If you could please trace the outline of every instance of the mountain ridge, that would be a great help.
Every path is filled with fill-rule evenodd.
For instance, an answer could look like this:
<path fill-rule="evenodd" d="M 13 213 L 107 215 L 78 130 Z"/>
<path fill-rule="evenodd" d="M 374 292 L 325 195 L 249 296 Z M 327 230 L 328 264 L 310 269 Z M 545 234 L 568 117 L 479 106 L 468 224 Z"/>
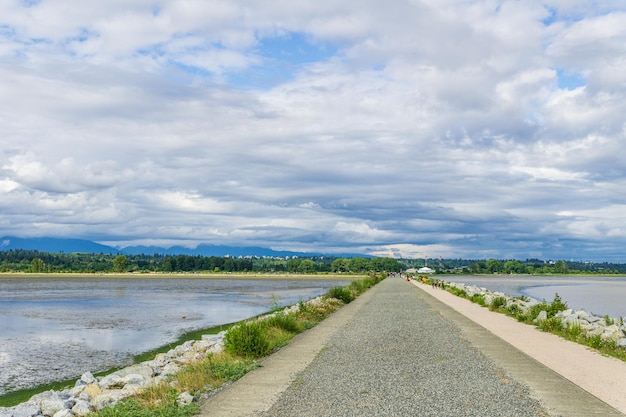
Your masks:
<path fill-rule="evenodd" d="M 325 256 L 320 253 L 313 253 L 275 250 L 256 246 L 236 246 L 201 244 L 194 248 L 188 248 L 181 246 L 164 247 L 156 246 L 129 246 L 121 248 L 117 248 L 85 239 L 47 237 L 25 238 L 10 236 L 0 237 L 0 251 L 15 250 L 36 250 L 41 252 L 92 253 L 135 255 L 152 255 L 156 254 L 163 255 L 217 256 L 219 257 L 230 256 L 236 257 L 243 256 L 273 257 L 302 256 Z M 354 254 L 334 254 L 327 256 L 346 257 L 369 257 L 368 255 Z"/>

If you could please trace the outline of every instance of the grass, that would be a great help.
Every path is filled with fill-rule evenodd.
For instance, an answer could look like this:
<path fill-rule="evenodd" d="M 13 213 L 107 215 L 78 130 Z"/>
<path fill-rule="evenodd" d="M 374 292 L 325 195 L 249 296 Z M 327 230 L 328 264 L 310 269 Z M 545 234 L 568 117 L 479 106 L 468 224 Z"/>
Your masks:
<path fill-rule="evenodd" d="M 218 354 L 209 354 L 206 359 L 184 367 L 166 383 L 162 383 L 148 388 L 137 395 L 128 398 L 111 407 L 89 415 L 95 417 L 187 417 L 198 413 L 198 406 L 196 402 L 182 407 L 177 404 L 178 395 L 183 392 L 188 392 L 197 397 L 222 385 L 227 382 L 236 380 L 258 366 L 258 359 L 286 345 L 296 335 L 316 325 L 346 303 L 344 299 L 352 300 L 372 286 L 384 279 L 384 275 L 370 277 L 360 281 L 355 281 L 340 291 L 333 289 L 322 297 L 322 303 L 300 302 L 298 310 L 293 313 L 286 309 L 275 311 L 269 315 L 255 318 L 231 325 L 224 339 L 224 351 Z M 345 297 L 347 292 L 351 297 Z"/>

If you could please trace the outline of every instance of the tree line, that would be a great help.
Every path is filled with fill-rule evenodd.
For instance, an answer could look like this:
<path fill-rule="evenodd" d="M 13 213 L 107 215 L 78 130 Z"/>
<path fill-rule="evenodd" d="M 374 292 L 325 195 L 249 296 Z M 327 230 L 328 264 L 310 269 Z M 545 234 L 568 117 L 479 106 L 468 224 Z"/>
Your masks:
<path fill-rule="evenodd" d="M 160 254 L 142 255 L 74 253 L 52 253 L 33 250 L 9 250 L 0 252 L 0 272 L 61 273 L 120 273 L 124 272 L 143 273 L 153 272 L 172 273 L 208 272 L 213 273 L 225 272 L 300 273 L 318 273 L 331 272 L 340 273 L 395 272 L 401 271 L 403 267 L 398 260 L 390 258 L 342 258 L 323 256 L 292 258 L 227 257 L 192 255 L 164 255 Z"/>
<path fill-rule="evenodd" d="M 571 261 L 543 261 L 538 259 L 514 260 L 485 259 L 481 260 L 455 259 L 408 259 L 352 257 L 351 258 L 326 256 L 279 258 L 271 257 L 227 257 L 192 255 L 165 255 L 161 254 L 141 255 L 48 252 L 15 249 L 0 252 L 0 272 L 70 273 L 155 272 L 169 273 L 214 272 L 304 273 L 344 273 L 395 272 L 428 266 L 441 274 L 626 274 L 626 264 Z"/>

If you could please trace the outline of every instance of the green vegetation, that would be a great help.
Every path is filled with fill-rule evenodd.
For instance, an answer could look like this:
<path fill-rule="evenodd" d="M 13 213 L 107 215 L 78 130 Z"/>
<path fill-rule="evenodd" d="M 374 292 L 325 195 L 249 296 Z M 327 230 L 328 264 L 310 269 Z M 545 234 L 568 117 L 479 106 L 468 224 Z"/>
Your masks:
<path fill-rule="evenodd" d="M 544 261 L 537 259 L 516 260 L 512 259 L 490 259 L 482 260 L 460 259 L 408 259 L 318 256 L 286 257 L 229 257 L 155 254 L 151 255 L 138 255 L 79 253 L 50 253 L 33 250 L 9 250 L 0 252 L 0 272 L 57 273 L 244 273 L 256 272 L 263 273 L 317 274 L 322 273 L 355 274 L 368 274 L 374 272 L 396 272 L 413 268 L 418 269 L 427 265 L 435 270 L 437 274 L 533 274 L 537 275 L 570 274 L 602 275 L 611 274 L 626 274 L 626 264 L 599 263 L 567 261 Z"/>
<path fill-rule="evenodd" d="M 123 400 L 114 407 L 106 408 L 98 412 L 89 414 L 94 417 L 186 417 L 194 415 L 198 412 L 198 407 L 195 403 L 185 406 L 179 407 L 177 403 L 177 391 L 164 384 L 165 385 L 148 390 L 144 393 L 136 397 L 131 397 Z M 157 393 L 157 389 L 161 391 Z"/>
<path fill-rule="evenodd" d="M 242 273 L 249 272 L 307 274 L 328 273 L 361 274 L 375 272 L 398 272 L 404 267 L 398 260 L 390 258 L 340 258 L 325 256 L 281 258 L 196 256 L 184 255 L 137 255 L 78 253 L 50 253 L 33 250 L 0 251 L 0 272 L 55 273 L 146 273 L 154 272 L 163 273 Z"/>

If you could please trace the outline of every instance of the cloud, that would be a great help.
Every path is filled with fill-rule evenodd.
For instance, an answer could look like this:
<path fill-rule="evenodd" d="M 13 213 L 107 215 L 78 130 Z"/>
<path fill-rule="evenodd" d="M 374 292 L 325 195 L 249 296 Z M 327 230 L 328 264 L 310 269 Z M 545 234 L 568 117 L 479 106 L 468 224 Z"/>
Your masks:
<path fill-rule="evenodd" d="M 618 1 L 593 2 L 550 0 L 536 3 L 460 0 L 400 2 L 335 1 L 238 4 L 229 1 L 139 0 L 92 4 L 69 2 L 4 2 L 0 7 L 0 120 L 4 129 L 0 138 L 0 234 L 57 235 L 89 238 L 126 245 L 133 242 L 202 243 L 252 245 L 299 250 L 428 256 L 583 258 L 621 260 L 624 237 L 615 209 L 624 206 L 624 79 L 626 8 Z"/>

